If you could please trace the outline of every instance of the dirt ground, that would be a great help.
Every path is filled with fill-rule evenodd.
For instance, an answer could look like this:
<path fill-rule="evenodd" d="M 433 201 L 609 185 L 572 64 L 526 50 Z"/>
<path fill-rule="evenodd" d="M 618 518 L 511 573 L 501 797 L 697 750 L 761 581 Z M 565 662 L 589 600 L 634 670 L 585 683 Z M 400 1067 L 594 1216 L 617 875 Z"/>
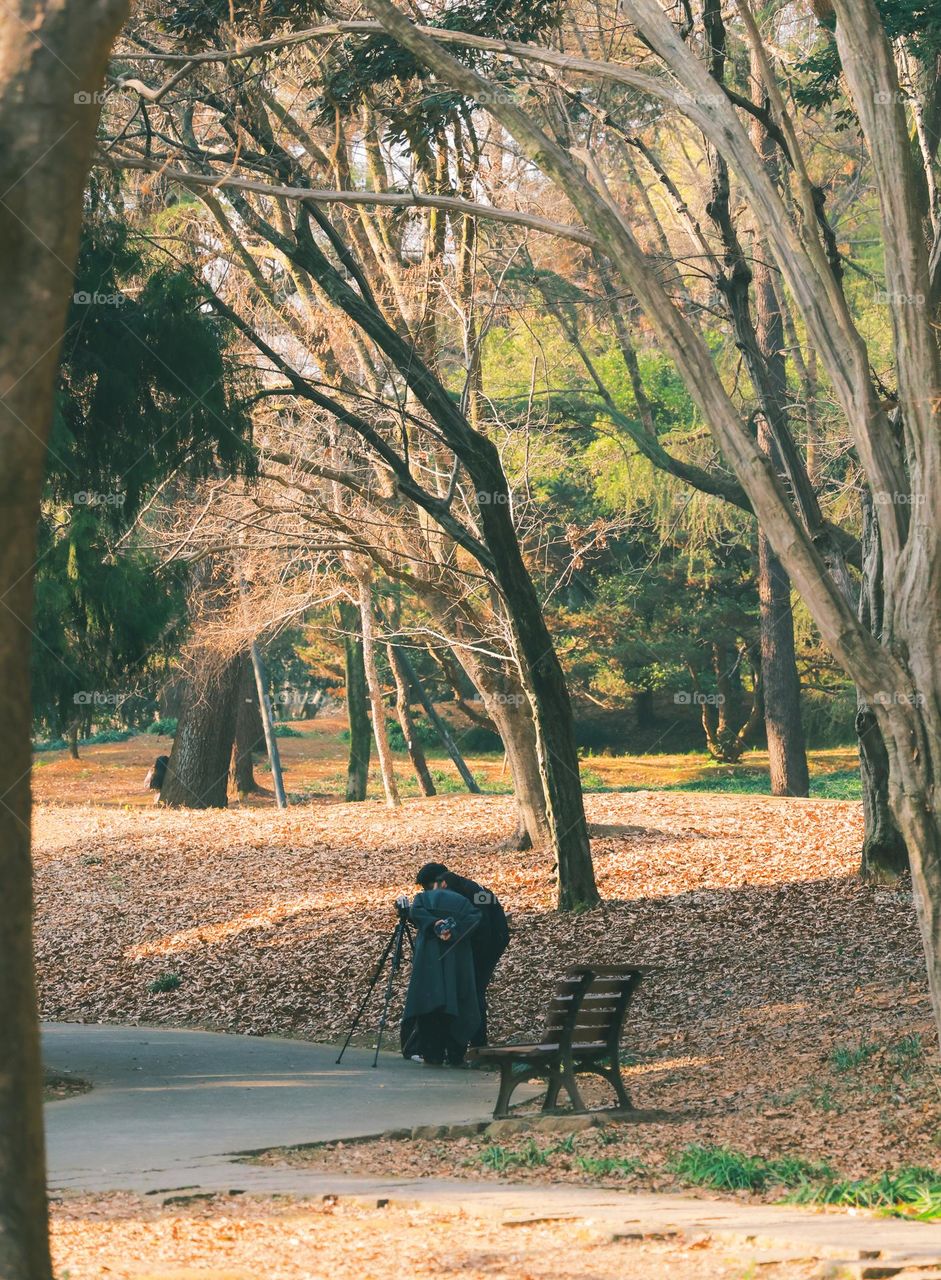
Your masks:
<path fill-rule="evenodd" d="M 227 1280 L 383 1280 L 402 1275 L 460 1280 L 744 1280 L 756 1272 L 722 1248 L 704 1241 L 689 1249 L 681 1240 L 611 1241 L 584 1224 L 553 1222 L 509 1226 L 460 1213 L 389 1207 L 373 1210 L 342 1204 L 221 1197 L 184 1206 L 164 1206 L 122 1194 L 104 1198 L 68 1198 L 52 1206 L 53 1252 L 58 1280 Z M 814 1274 L 816 1263 L 762 1266 L 761 1275 L 773 1280 L 785 1275 L 794 1280 Z"/>
<path fill-rule="evenodd" d="M 862 824 L 860 806 L 852 802 L 641 791 L 587 796 L 602 907 L 577 915 L 554 912 L 551 869 L 544 853 L 512 851 L 513 804 L 510 797 L 453 795 L 407 800 L 396 814 L 379 804 L 310 803 L 287 811 L 237 806 L 222 812 L 170 812 L 94 801 L 108 786 L 113 801 L 132 778 L 126 743 L 122 766 L 105 746 L 78 763 L 90 776 L 74 793 L 60 787 L 55 771 L 76 767 L 58 760 L 37 770 L 36 857 L 37 946 L 44 1018 L 160 1023 L 331 1040 L 340 1037 L 395 921 L 392 899 L 412 887 L 415 869 L 430 857 L 445 861 L 496 890 L 512 916 L 513 941 L 491 988 L 491 1039 L 533 1036 L 556 975 L 574 960 L 627 960 L 659 966 L 638 997 L 625 1042 L 626 1074 L 636 1107 L 668 1113 L 661 1124 L 628 1127 L 611 1155 L 642 1159 L 657 1186 L 666 1154 L 690 1142 L 719 1142 L 756 1154 L 800 1154 L 854 1177 L 905 1164 L 937 1166 L 941 1115 L 937 1053 L 909 889 L 864 887 L 855 877 Z M 447 1167 L 487 1174 L 474 1149 L 447 1153 Z M 414 1143 L 394 1159 L 440 1165 L 441 1155 Z M 552 1177 L 584 1177 L 584 1170 L 563 1158 L 553 1161 Z M 351 1147 L 333 1166 L 384 1157 Z M 522 1167 L 513 1176 L 546 1176 Z"/>

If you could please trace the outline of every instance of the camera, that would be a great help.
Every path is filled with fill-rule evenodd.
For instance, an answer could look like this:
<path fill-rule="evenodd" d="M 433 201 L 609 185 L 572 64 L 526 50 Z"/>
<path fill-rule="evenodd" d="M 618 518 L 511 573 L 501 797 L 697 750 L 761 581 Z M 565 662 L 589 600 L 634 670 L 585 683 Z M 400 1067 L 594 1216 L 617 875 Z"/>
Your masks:
<path fill-rule="evenodd" d="M 398 896 L 393 902 L 400 920 L 404 920 L 408 918 L 410 907 L 410 900 L 408 896 L 404 894 Z"/>

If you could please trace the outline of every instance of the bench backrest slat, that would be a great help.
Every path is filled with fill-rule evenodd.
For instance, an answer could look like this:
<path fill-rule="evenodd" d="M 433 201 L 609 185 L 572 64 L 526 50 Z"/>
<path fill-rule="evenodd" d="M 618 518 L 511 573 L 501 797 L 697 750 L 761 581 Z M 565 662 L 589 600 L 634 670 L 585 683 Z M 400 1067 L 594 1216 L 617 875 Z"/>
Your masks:
<path fill-rule="evenodd" d="M 559 982 L 547 1010 L 543 1041 L 556 1044 L 564 1055 L 570 1051 L 572 1044 L 605 1045 L 612 1054 L 617 1054 L 623 1026 L 631 999 L 643 976 L 643 970 L 634 966 L 579 965 L 571 967 Z"/>

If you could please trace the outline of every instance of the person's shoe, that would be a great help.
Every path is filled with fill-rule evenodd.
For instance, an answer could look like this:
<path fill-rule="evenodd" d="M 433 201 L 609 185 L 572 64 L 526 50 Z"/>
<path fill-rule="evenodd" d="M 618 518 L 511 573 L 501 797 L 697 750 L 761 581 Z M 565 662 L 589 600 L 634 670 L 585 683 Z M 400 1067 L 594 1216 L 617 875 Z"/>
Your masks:
<path fill-rule="evenodd" d="M 425 1061 L 422 1055 L 416 1054 L 410 1055 L 410 1060 L 417 1063 L 422 1063 Z"/>

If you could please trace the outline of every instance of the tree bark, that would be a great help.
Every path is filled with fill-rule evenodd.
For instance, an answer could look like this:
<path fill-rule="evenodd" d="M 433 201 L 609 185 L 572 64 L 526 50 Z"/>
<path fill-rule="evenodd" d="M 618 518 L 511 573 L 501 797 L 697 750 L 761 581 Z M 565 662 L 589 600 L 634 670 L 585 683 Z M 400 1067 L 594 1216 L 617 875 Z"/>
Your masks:
<path fill-rule="evenodd" d="M 391 643 L 387 643 L 387 652 L 396 687 L 396 712 L 409 756 L 422 794 L 427 797 L 435 796 L 436 791 L 422 746 L 417 737 L 410 707 L 410 682 L 406 673 L 397 647 Z"/>
<path fill-rule="evenodd" d="M 274 724 L 264 664 L 258 643 L 255 639 L 250 646 L 250 657 L 270 768 L 274 793 L 277 807 L 281 809 L 287 808 L 287 800 L 284 786 L 279 747 L 274 730 Z"/>
<path fill-rule="evenodd" d="M 0 57 L 0 212 L 0 389 L 0 598 L 0 713 L 6 746 L 0 760 L 0 879 L 3 889 L 0 911 L 0 1256 L 0 1275 L 6 1280 L 50 1280 L 51 1266 L 48 1244 L 39 1042 L 33 953 L 30 830 L 31 715 L 28 697 L 36 530 L 57 364 L 79 235 L 83 193 L 99 112 L 97 104 L 109 48 L 127 9 L 113 0 L 51 0 L 43 5 L 11 0 L 4 17 Z"/>
<path fill-rule="evenodd" d="M 855 720 L 860 766 L 864 815 L 864 841 L 861 855 L 860 876 L 865 881 L 874 883 L 893 882 L 909 867 L 908 850 L 891 807 L 888 753 L 877 718 L 862 689 L 857 685 L 857 714 Z M 861 541 L 863 574 L 859 598 L 859 617 L 876 638 L 882 639 L 884 619 L 884 596 L 883 567 L 878 529 L 878 517 L 870 494 L 864 493 L 862 499 L 863 528 Z"/>
<path fill-rule="evenodd" d="M 233 776 L 236 789 L 241 797 L 260 790 L 254 776 L 252 755 L 265 750 L 264 732 L 259 709 L 254 674 L 249 655 L 242 658 L 236 723 Z"/>
<path fill-rule="evenodd" d="M 759 531 L 759 589 L 761 658 L 765 725 L 769 757 L 771 791 L 774 796 L 809 796 L 809 774 L 800 705 L 800 682 L 795 659 L 790 579 L 763 532 Z"/>
<path fill-rule="evenodd" d="M 184 696 L 184 704 L 160 796 L 161 803 L 170 807 L 202 809 L 227 807 L 227 787 L 236 729 L 237 701 L 243 662 L 242 654 L 226 661 L 203 654 L 196 659 Z"/>
<path fill-rule="evenodd" d="M 70 758 L 76 760 L 80 759 L 78 744 L 79 725 L 78 721 L 72 721 L 68 727 L 68 748 Z"/>
<path fill-rule="evenodd" d="M 374 634 L 374 617 L 371 590 L 371 570 L 358 567 L 356 577 L 363 649 L 363 659 L 372 717 L 373 736 L 376 746 L 387 806 L 394 809 L 400 804 L 391 750 L 389 746 L 384 703 L 376 660 Z"/>
<path fill-rule="evenodd" d="M 365 800 L 367 792 L 371 745 L 371 729 L 368 712 L 368 697 L 361 636 L 353 633 L 352 609 L 344 609 L 346 627 L 344 635 L 346 698 L 350 743 L 347 774 L 346 801 L 356 802 Z"/>

